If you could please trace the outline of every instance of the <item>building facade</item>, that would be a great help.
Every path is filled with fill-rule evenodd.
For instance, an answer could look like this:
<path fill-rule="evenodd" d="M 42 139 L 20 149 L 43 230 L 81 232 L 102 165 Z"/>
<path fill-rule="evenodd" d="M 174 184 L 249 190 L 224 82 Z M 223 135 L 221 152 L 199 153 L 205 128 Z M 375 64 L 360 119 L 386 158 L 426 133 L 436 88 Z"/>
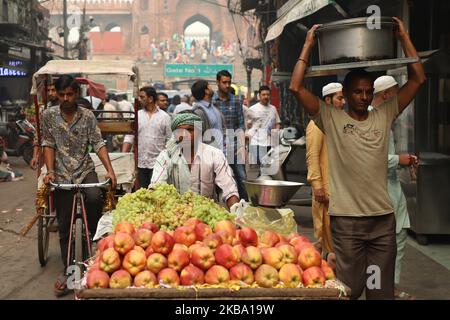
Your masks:
<path fill-rule="evenodd" d="M 214 0 L 210 1 L 192 0 L 102 0 L 68 0 L 68 30 L 79 27 L 83 23 L 89 25 L 93 54 L 99 56 L 103 55 L 127 57 L 136 59 L 146 55 L 153 42 L 173 41 L 175 36 L 184 36 L 187 28 L 194 23 L 200 23 L 208 28 L 207 36 L 209 40 L 218 43 L 225 41 L 235 41 L 238 32 L 245 32 L 244 28 L 248 28 L 239 16 L 235 17 L 234 23 L 227 7 L 227 0 Z M 51 38 L 62 45 L 62 40 L 59 35 L 63 26 L 63 1 L 54 0 L 44 4 L 51 12 Z M 83 9 L 85 13 L 83 18 Z"/>
<path fill-rule="evenodd" d="M 50 52 L 48 38 L 48 28 L 50 17 L 49 11 L 39 4 L 38 0 L 0 0 L 0 105 L 6 105 L 11 104 L 18 100 L 28 100 L 32 74 L 44 63 L 49 59 L 48 53 Z"/>

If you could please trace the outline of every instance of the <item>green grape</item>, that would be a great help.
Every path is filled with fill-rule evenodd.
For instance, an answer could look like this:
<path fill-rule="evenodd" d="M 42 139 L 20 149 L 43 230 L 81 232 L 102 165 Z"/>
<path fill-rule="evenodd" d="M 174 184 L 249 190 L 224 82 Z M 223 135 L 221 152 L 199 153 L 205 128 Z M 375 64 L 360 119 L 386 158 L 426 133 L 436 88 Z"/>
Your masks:
<path fill-rule="evenodd" d="M 142 188 L 133 193 L 127 194 L 120 198 L 113 213 L 113 226 L 122 221 L 129 221 L 139 228 L 143 222 L 150 221 L 155 223 L 163 230 L 172 230 L 186 223 L 187 220 L 194 217 L 203 221 L 213 227 L 218 221 L 228 219 L 234 221 L 235 217 L 224 208 L 214 202 L 213 200 L 191 192 L 186 192 L 181 196 L 173 185 L 165 184 L 158 184 L 151 190 Z"/>

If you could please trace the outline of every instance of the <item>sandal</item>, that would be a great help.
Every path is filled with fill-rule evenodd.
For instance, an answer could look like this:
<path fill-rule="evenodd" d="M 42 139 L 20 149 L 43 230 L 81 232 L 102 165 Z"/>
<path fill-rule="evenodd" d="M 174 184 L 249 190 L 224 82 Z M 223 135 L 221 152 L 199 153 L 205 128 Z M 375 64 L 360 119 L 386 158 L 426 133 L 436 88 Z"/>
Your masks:
<path fill-rule="evenodd" d="M 73 290 L 70 290 L 67 286 L 67 284 L 68 276 L 63 274 L 57 278 L 57 280 L 54 285 L 54 292 L 57 297 L 61 297 L 66 295 L 70 293 Z"/>
<path fill-rule="evenodd" d="M 398 291 L 394 296 L 395 299 L 398 300 L 416 300 L 416 297 L 407 293 L 407 292 L 402 291 Z"/>

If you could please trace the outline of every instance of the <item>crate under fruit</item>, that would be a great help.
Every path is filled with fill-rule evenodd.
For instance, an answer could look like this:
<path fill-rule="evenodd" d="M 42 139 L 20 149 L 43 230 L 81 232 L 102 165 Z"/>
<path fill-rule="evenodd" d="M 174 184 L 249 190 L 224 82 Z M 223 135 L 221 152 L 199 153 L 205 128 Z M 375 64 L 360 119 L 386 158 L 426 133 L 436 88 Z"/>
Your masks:
<path fill-rule="evenodd" d="M 350 288 L 342 284 L 344 290 L 336 288 L 242 288 L 238 290 L 232 290 L 224 288 L 202 288 L 198 289 L 188 288 L 179 289 L 171 288 L 156 288 L 152 289 L 148 288 L 106 289 L 82 289 L 75 292 L 77 299 L 160 299 L 186 300 L 207 299 L 218 300 L 216 299 L 227 300 L 257 300 L 261 299 L 268 300 L 308 300 L 312 299 L 319 300 L 348 300 L 350 293 Z"/>

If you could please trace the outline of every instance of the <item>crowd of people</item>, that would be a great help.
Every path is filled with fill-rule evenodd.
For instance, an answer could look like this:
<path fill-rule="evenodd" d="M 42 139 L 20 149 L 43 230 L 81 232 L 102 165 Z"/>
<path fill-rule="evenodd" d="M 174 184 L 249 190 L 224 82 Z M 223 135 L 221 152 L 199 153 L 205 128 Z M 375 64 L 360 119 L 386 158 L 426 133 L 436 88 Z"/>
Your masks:
<path fill-rule="evenodd" d="M 175 35 L 172 39 L 168 39 L 158 43 L 154 38 L 152 41 L 149 49 L 146 53 L 147 59 L 149 58 L 153 64 L 168 63 L 182 63 L 186 64 L 194 62 L 209 63 L 228 63 L 233 62 L 235 56 L 238 52 L 237 42 L 228 40 L 220 42 L 218 42 L 214 39 L 211 40 L 199 38 L 198 39 Z"/>
<path fill-rule="evenodd" d="M 315 237 L 324 257 L 336 270 L 336 276 L 351 288 L 351 299 L 358 299 L 365 290 L 366 299 L 391 299 L 411 296 L 399 289 L 401 267 L 409 221 L 404 197 L 396 172 L 397 166 L 417 166 L 418 158 L 411 154 L 396 154 L 391 127 L 396 118 L 409 104 L 425 80 L 424 70 L 420 61 L 408 64 L 408 81 L 401 88 L 391 76 L 383 76 L 374 80 L 371 74 L 363 70 L 355 70 L 348 73 L 342 83 L 331 83 L 322 88 L 322 100 L 312 94 L 303 84 L 311 50 L 315 42 L 316 25 L 310 29 L 292 75 L 290 90 L 312 119 L 306 128 L 308 180 L 311 184 L 313 201 L 312 210 Z M 216 74 L 217 92 L 207 80 L 198 80 L 191 87 L 192 96 L 175 96 L 171 102 L 165 93 L 156 91 L 152 86 L 143 86 L 139 91 L 137 175 L 138 187 L 145 188 L 164 182 L 173 184 L 180 193 L 190 190 L 221 202 L 233 212 L 241 199 L 249 200 L 244 185 L 247 164 L 260 165 L 263 158 L 274 145 L 281 122 L 277 109 L 270 102 L 270 87 L 260 86 L 258 93 L 259 101 L 251 106 L 232 93 L 232 75 L 224 69 Z M 79 96 L 79 86 L 71 76 L 62 76 L 49 88 L 50 106 L 42 115 L 42 143 L 35 148 L 36 156 L 42 147 L 46 171 L 45 182 L 92 182 L 98 180 L 88 153 L 92 151 L 97 153 L 114 185 L 116 181 L 104 140 L 86 101 Z M 68 227 L 63 216 L 67 214 L 68 195 L 61 192 L 55 195 L 55 205 L 60 226 L 61 255 L 66 261 Z M 114 118 L 114 111 L 128 111 L 117 116 L 133 117 L 133 105 L 121 97 L 111 95 L 96 109 L 103 108 L 105 112 L 98 119 Z M 397 36 L 407 57 L 416 57 L 417 53 L 402 22 L 394 17 Z M 94 189 L 86 201 L 90 228 L 95 229 L 98 220 L 100 195 Z M 189 46 L 180 38 L 180 53 L 201 49 L 213 52 L 213 48 L 191 42 Z M 135 146 L 136 135 L 126 135 L 121 150 L 129 153 Z M 67 274 L 62 274 L 55 285 L 56 292 L 66 291 Z M 372 270 L 379 273 L 375 283 L 368 285 Z M 171 52 L 166 42 L 162 49 Z"/>
<path fill-rule="evenodd" d="M 200 118 L 202 141 L 222 152 L 230 169 L 238 191 L 239 199 L 247 199 L 244 183 L 246 179 L 246 164 L 253 159 L 249 154 L 253 148 L 263 150 L 258 153 L 260 159 L 265 155 L 270 147 L 270 138 L 272 131 L 280 128 L 280 120 L 276 108 L 270 104 L 270 89 L 266 85 L 260 88 L 260 102 L 248 108 L 241 98 L 232 93 L 232 76 L 228 71 L 224 70 L 217 73 L 216 82 L 218 90 L 214 91 L 207 80 L 198 80 L 191 87 L 192 96 L 173 96 L 171 105 L 167 95 L 163 92 L 157 92 L 153 87 L 142 87 L 139 95 L 142 108 L 139 112 L 138 139 L 140 141 L 138 153 L 138 179 L 140 187 L 148 187 L 152 179 L 154 184 L 161 179 L 155 178 L 154 167 L 158 166 L 163 168 L 169 166 L 162 160 L 158 161 L 157 158 L 169 143 L 172 148 L 174 144 L 170 142 L 172 135 L 171 121 L 178 119 L 180 115 L 195 114 Z M 127 152 L 131 150 L 134 141 L 132 135 L 125 136 L 125 142 L 122 151 Z M 255 160 L 254 164 L 261 164 L 260 160 Z M 209 197 L 211 191 L 206 191 Z"/>
<path fill-rule="evenodd" d="M 139 91 L 138 129 L 136 133 L 138 141 L 137 178 L 139 188 L 147 188 L 153 184 L 165 182 L 174 184 L 179 192 L 190 190 L 221 202 L 233 212 L 241 199 L 248 200 L 244 184 L 246 177 L 246 165 L 249 161 L 248 147 L 264 150 L 258 153 L 260 158 L 267 152 L 272 131 L 280 128 L 280 121 L 276 108 L 270 104 L 270 87 L 262 86 L 259 91 L 260 101 L 249 108 L 243 104 L 243 100 L 232 92 L 232 75 L 224 69 L 217 74 L 217 93 L 207 80 L 198 80 L 191 87 L 192 96 L 174 97 L 171 102 L 165 92 L 158 92 L 151 86 L 143 86 Z M 63 75 L 47 87 L 48 105 L 42 116 L 41 126 L 42 140 L 39 145 L 36 137 L 33 159 L 30 166 L 37 168 L 39 153 L 43 150 L 45 173 L 44 182 L 75 183 L 90 183 L 99 181 L 89 152 L 96 153 L 105 167 L 114 187 L 117 181 L 109 157 L 109 144 L 115 140 L 112 135 L 102 135 L 96 121 L 113 121 L 118 118 L 134 118 L 134 107 L 122 94 L 110 94 L 94 108 L 89 99 L 80 96 L 80 88 L 74 77 Z M 71 191 L 54 192 L 56 212 L 59 224 L 61 255 L 66 271 L 69 227 L 66 220 L 70 204 Z M 102 197 L 101 192 L 93 188 L 86 195 L 86 208 L 91 234 L 96 229 Z M 62 273 L 55 282 L 55 294 L 67 293 L 67 273 Z M 130 152 L 135 146 L 136 135 L 126 135 L 119 151 Z"/>

